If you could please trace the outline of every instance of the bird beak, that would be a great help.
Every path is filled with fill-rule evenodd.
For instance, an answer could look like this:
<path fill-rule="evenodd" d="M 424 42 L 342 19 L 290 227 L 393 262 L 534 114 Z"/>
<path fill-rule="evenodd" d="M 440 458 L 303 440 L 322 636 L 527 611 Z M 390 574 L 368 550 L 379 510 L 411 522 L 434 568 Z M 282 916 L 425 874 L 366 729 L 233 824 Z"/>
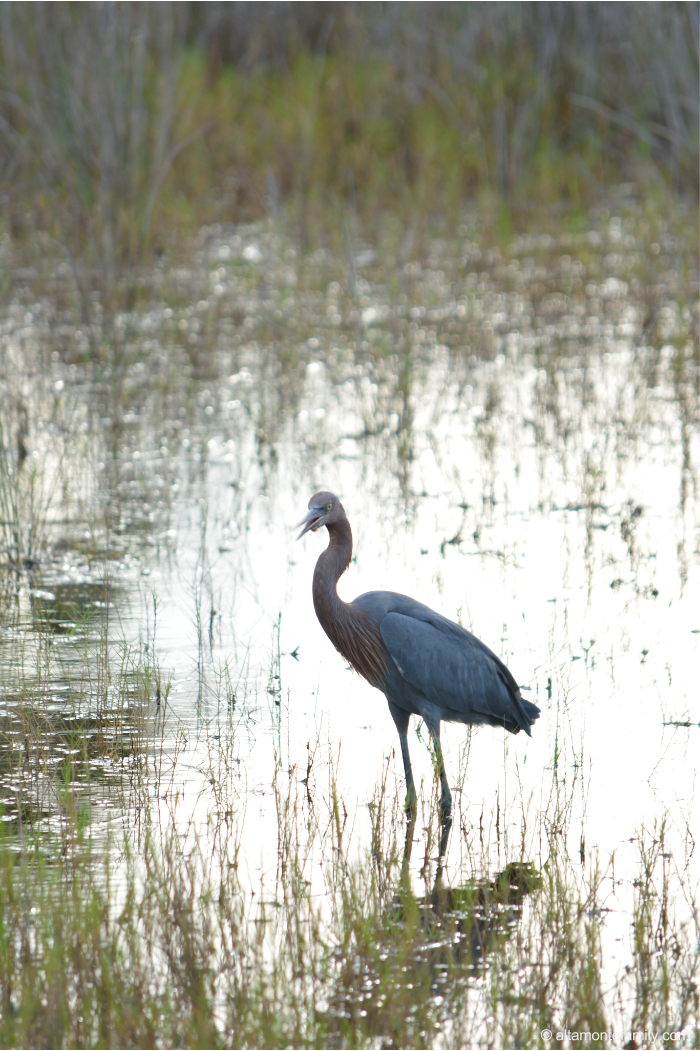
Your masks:
<path fill-rule="evenodd" d="M 315 508 L 311 507 L 306 515 L 295 527 L 296 528 L 303 525 L 304 527 L 296 539 L 300 539 L 307 531 L 318 528 L 317 524 L 324 515 L 324 508 Z"/>

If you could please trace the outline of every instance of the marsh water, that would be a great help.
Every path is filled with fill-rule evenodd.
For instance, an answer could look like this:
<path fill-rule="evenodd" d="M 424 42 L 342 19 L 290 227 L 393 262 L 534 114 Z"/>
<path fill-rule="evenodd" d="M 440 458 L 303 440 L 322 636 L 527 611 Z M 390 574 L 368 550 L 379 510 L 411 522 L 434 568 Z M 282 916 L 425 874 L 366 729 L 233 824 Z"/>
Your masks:
<path fill-rule="evenodd" d="M 691 916 L 687 888 L 697 888 L 697 755 L 700 742 L 700 539 L 697 320 L 697 272 L 674 232 L 629 208 L 595 213 L 570 232 L 487 245 L 476 220 L 413 243 L 406 231 L 302 258 L 275 223 L 203 230 L 188 263 L 144 276 L 138 309 L 115 319 L 121 354 L 97 368 L 91 355 L 103 321 L 96 303 L 93 326 L 74 323 L 69 272 L 39 261 L 34 271 L 16 275 L 2 320 L 3 582 L 0 634 L 3 818 L 14 830 L 38 821 L 59 824 L 66 804 L 56 785 L 71 755 L 84 757 L 72 783 L 97 833 L 154 819 L 186 836 L 236 827 L 237 860 L 254 892 L 274 899 L 279 864 L 278 809 L 280 783 L 328 823 L 339 808 L 344 836 L 358 855 L 372 848 L 377 800 L 388 800 L 399 820 L 405 789 L 396 733 L 383 696 L 348 669 L 316 622 L 311 599 L 312 568 L 327 539 L 317 532 L 296 543 L 294 528 L 318 488 L 338 493 L 352 523 L 356 554 L 338 589 L 345 599 L 380 587 L 412 595 L 472 630 L 502 657 L 542 713 L 531 737 L 444 725 L 443 748 L 456 811 L 443 880 L 454 887 L 476 870 L 489 877 L 515 860 L 544 869 L 552 835 L 579 871 L 600 870 L 603 969 L 610 988 L 629 961 L 634 888 L 641 840 L 660 841 L 679 890 L 673 907 Z M 435 865 L 436 790 L 426 731 L 416 723 L 409 740 L 421 799 L 410 872 L 417 882 Z M 309 881 L 321 864 L 310 847 Z"/>

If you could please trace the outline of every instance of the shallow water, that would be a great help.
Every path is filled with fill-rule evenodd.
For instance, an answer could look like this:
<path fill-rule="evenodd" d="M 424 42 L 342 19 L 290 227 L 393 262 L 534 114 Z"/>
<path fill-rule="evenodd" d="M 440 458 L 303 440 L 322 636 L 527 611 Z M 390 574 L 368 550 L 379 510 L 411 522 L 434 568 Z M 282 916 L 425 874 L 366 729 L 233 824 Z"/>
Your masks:
<path fill-rule="evenodd" d="M 69 332 L 76 359 L 53 349 L 58 322 L 47 301 L 9 309 L 4 322 L 5 383 L 16 391 L 5 407 L 4 434 L 21 429 L 20 401 L 26 407 L 44 508 L 33 549 L 14 552 L 8 539 L 0 659 L 3 669 L 4 749 L 19 748 L 14 708 L 103 720 L 147 674 L 157 686 L 158 710 L 138 724 L 138 740 L 149 739 L 148 794 L 161 823 L 206 829 L 234 816 L 251 885 L 273 888 L 278 859 L 275 770 L 288 777 L 319 811 L 330 814 L 332 775 L 358 851 L 371 841 L 371 804 L 388 764 L 388 795 L 403 800 L 403 777 L 395 730 L 383 697 L 347 668 L 316 622 L 310 592 L 313 567 L 326 535 L 310 534 L 296 544 L 294 528 L 313 492 L 326 487 L 340 495 L 353 527 L 356 555 L 338 590 L 345 599 L 379 587 L 407 593 L 467 626 L 501 656 L 543 712 L 531 738 L 445 725 L 442 742 L 456 809 L 445 879 L 456 882 L 478 854 L 496 869 L 521 858 L 545 864 L 543 830 L 560 830 L 563 848 L 584 867 L 597 862 L 605 869 L 607 969 L 624 964 L 639 836 L 665 820 L 667 843 L 689 886 L 698 884 L 691 829 L 699 827 L 695 796 L 700 648 L 700 549 L 698 367 L 692 340 L 697 271 L 682 270 L 672 240 L 648 243 L 642 222 L 599 216 L 582 232 L 486 250 L 468 223 L 458 239 L 427 242 L 422 259 L 400 266 L 389 250 L 362 248 L 350 266 L 317 252 L 303 270 L 279 231 L 263 227 L 204 230 L 193 267 L 153 275 L 153 307 L 121 320 L 133 364 L 124 372 L 122 407 L 109 407 L 109 374 L 100 392 L 79 359 L 86 335 Z M 94 797 L 128 824 L 146 803 L 124 789 L 136 722 L 121 723 L 119 755 L 98 758 L 108 782 Z M 425 732 L 416 726 L 409 737 L 417 784 L 428 803 L 435 790 Z M 4 786 L 6 814 L 16 814 L 17 768 L 11 762 Z M 427 808 L 418 823 L 413 863 L 416 874 L 423 863 Z M 104 677 L 120 653 L 122 674 Z M 21 513 L 33 513 L 23 489 Z"/>

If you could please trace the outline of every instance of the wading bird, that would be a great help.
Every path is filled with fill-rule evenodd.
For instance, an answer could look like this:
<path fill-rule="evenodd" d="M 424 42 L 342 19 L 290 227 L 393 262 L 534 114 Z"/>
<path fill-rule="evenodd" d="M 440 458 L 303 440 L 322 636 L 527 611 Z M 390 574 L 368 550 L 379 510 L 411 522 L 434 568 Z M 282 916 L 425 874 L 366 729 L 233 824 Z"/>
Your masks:
<path fill-rule="evenodd" d="M 308 531 L 326 527 L 331 541 L 317 560 L 313 578 L 313 602 L 319 622 L 337 650 L 359 674 L 385 694 L 400 739 L 407 789 L 407 809 L 415 813 L 416 793 L 408 747 L 407 733 L 411 714 L 422 717 L 432 738 L 441 785 L 440 809 L 442 822 L 451 822 L 452 799 L 446 776 L 440 743 L 440 721 L 500 726 L 514 734 L 523 729 L 530 736 L 530 728 L 541 712 L 537 706 L 522 698 L 516 681 L 501 660 L 482 642 L 465 629 L 408 596 L 386 591 L 367 592 L 348 604 L 339 598 L 335 586 L 351 561 L 353 546 L 350 524 L 337 495 L 323 491 L 311 497 L 298 540 Z"/>

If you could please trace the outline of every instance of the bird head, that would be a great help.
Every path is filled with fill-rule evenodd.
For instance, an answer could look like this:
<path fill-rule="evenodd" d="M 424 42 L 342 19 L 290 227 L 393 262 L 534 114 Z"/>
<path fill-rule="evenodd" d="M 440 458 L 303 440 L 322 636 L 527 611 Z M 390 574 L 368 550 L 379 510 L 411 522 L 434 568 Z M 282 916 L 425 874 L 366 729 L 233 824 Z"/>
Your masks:
<path fill-rule="evenodd" d="M 315 531 L 325 525 L 332 525 L 342 511 L 342 506 L 337 496 L 327 491 L 321 491 L 311 498 L 308 505 L 309 510 L 305 516 L 296 526 L 305 526 L 296 539 L 300 539 L 309 529 Z"/>

